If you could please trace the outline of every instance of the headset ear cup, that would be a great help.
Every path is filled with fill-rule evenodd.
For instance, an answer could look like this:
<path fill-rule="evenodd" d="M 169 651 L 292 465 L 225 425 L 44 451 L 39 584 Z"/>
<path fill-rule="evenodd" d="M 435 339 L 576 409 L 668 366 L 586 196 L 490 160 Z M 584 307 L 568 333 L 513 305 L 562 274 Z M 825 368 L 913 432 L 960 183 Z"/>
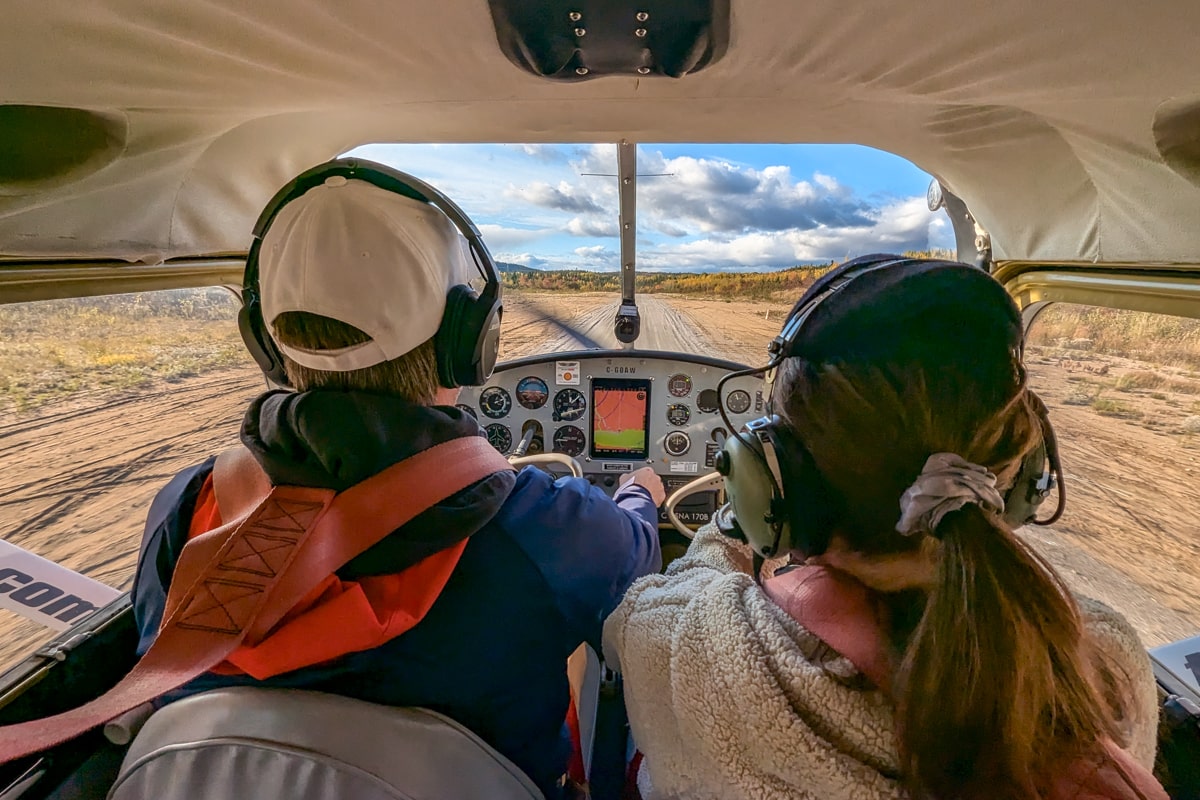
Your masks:
<path fill-rule="evenodd" d="M 1047 476 L 1047 451 L 1043 441 L 1023 461 L 1016 479 L 1005 497 L 1004 519 L 1010 527 L 1017 528 L 1027 524 L 1035 519 L 1039 507 L 1049 493 L 1048 484 L 1044 489 L 1039 485 Z"/>
<path fill-rule="evenodd" d="M 498 300 L 486 312 L 485 322 L 481 327 L 481 333 L 478 339 L 476 380 L 474 385 L 482 384 L 490 377 L 495 367 L 498 358 L 501 324 L 503 314 L 502 303 Z"/>
<path fill-rule="evenodd" d="M 435 338 L 435 348 L 439 382 L 443 388 L 455 388 L 462 385 L 458 381 L 460 371 L 459 338 L 462 331 L 465 311 L 464 305 L 469 303 L 471 299 L 463 286 L 454 286 L 447 297 L 445 311 Z"/>
<path fill-rule="evenodd" d="M 786 425 L 781 422 L 772 426 L 770 431 L 776 451 L 779 455 L 780 470 L 784 486 L 784 505 L 789 520 L 790 548 L 806 556 L 820 555 L 827 550 L 833 530 L 840 516 L 840 506 L 834 494 L 817 469 L 805 445 Z"/>
<path fill-rule="evenodd" d="M 243 304 L 238 314 L 238 325 L 245 346 L 266 377 L 272 382 L 280 386 L 291 387 L 282 357 L 266 329 L 259 302 L 252 291 L 243 291 Z"/>
<path fill-rule="evenodd" d="M 451 288 L 447 298 L 446 309 L 435 340 L 440 384 L 447 388 L 482 384 L 490 377 L 498 356 L 500 321 L 502 314 L 502 303 L 497 299 L 489 302 L 487 298 L 482 298 L 468 285 L 459 285 Z"/>
<path fill-rule="evenodd" d="M 716 460 L 717 470 L 725 477 L 725 487 L 737 529 L 752 549 L 760 555 L 775 547 L 776 535 L 768 521 L 777 502 L 773 480 L 767 468 L 759 442 L 755 436 L 742 434 L 728 436 Z"/>

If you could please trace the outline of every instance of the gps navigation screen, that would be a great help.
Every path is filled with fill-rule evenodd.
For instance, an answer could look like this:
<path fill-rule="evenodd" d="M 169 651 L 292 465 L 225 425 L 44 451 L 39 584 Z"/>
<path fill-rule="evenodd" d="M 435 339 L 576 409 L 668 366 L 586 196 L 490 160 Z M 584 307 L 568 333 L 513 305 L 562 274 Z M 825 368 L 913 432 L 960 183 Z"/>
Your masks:
<path fill-rule="evenodd" d="M 592 458 L 645 459 L 648 454 L 648 417 L 650 384 L 649 380 L 625 379 L 593 379 L 592 384 L 592 421 L 591 452 Z"/>

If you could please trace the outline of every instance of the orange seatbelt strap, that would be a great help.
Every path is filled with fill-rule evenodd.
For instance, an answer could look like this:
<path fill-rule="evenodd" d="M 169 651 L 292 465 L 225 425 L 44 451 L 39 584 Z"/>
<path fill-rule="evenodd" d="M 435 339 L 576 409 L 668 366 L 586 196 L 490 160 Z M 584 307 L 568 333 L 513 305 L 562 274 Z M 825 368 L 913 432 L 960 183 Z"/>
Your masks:
<path fill-rule="evenodd" d="M 224 675 L 247 674 L 261 682 L 277 675 L 326 662 L 347 654 L 373 649 L 417 626 L 429 612 L 453 574 L 466 547 L 466 537 L 454 544 L 434 553 L 396 573 L 342 580 L 335 572 L 319 583 L 288 613 L 261 643 L 244 642 L 211 672 Z M 197 497 L 188 536 L 190 540 L 222 525 L 222 515 L 234 518 L 255 507 L 272 488 L 266 475 L 246 447 L 222 453 Z M 242 560 L 244 566 L 254 566 L 273 545 L 269 542 L 259 542 Z"/>
<path fill-rule="evenodd" d="M 225 660 L 243 642 L 254 644 L 263 640 L 288 612 L 337 569 L 428 508 L 492 474 L 512 468 L 505 459 L 481 437 L 465 437 L 432 447 L 344 491 L 285 486 L 272 487 L 264 499 L 218 528 L 189 541 L 182 550 L 173 577 L 159 634 L 149 650 L 117 685 L 97 699 L 66 713 L 0 728 L 0 763 L 43 751 L 102 724 L 189 681 Z M 250 487 L 244 487 L 246 499 L 255 496 Z"/>

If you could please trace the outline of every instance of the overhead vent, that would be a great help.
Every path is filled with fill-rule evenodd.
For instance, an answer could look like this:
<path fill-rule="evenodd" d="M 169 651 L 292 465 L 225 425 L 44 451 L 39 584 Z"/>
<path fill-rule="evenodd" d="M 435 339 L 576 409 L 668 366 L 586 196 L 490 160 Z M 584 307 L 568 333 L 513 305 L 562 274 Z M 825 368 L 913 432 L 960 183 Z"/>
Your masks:
<path fill-rule="evenodd" d="M 632 3 L 627 0 L 488 0 L 501 51 L 519 68 L 542 78 L 560 81 L 580 81 L 605 76 L 664 77 L 679 78 L 697 72 L 722 58 L 728 47 L 730 26 L 729 0 L 650 0 Z"/>
<path fill-rule="evenodd" d="M 1157 148 L 1162 158 L 1173 171 L 1193 184 L 1200 186 L 1200 98 L 1191 97 L 1171 100 L 1160 105 L 1156 112 L 1153 125 L 1153 132 Z"/>
<path fill-rule="evenodd" d="M 9 104 L 0 104 L 0 196 L 16 196 L 42 191 L 74 181 L 97 171 L 113 161 L 124 148 L 127 130 L 124 118 L 81 109 Z"/>

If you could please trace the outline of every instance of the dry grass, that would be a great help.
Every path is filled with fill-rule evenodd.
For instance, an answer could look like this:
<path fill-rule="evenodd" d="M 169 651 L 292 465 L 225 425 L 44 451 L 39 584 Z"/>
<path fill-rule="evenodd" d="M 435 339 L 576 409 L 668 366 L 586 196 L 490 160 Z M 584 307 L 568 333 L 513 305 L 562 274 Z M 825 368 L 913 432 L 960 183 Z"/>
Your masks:
<path fill-rule="evenodd" d="M 1149 313 L 1067 304 L 1054 304 L 1039 314 L 1031 332 L 1029 344 L 1136 359 L 1158 366 L 1174 367 L 1189 378 L 1200 377 L 1200 320 Z"/>
<path fill-rule="evenodd" d="M 1142 416 L 1140 412 L 1132 408 L 1126 403 L 1116 400 L 1100 397 L 1096 397 L 1090 404 L 1091 408 L 1098 413 L 1109 416 L 1128 418 L 1137 418 Z"/>
<path fill-rule="evenodd" d="M 1167 379 L 1159 373 L 1143 370 L 1139 370 L 1119 376 L 1114 383 L 1114 388 L 1120 391 L 1131 392 L 1141 389 L 1154 389 L 1163 386 Z"/>
<path fill-rule="evenodd" d="M 0 413 L 25 413 L 80 392 L 120 392 L 136 389 L 157 380 L 176 381 L 211 370 L 246 363 L 247 357 L 235 324 L 238 305 L 235 296 L 221 288 L 166 291 L 6 305 L 0 305 Z"/>
<path fill-rule="evenodd" d="M 1195 446 L 1194 423 L 1186 422 L 1200 410 L 1200 403 L 1193 399 L 1200 391 L 1200 320 L 1129 311 L 1060 304 L 1052 306 L 1037 317 L 1028 337 L 1027 361 L 1063 368 L 1068 386 L 1060 401 L 1063 405 L 1088 407 L 1098 415 L 1116 418 L 1146 430 L 1178 437 L 1178 444 L 1189 449 Z"/>

